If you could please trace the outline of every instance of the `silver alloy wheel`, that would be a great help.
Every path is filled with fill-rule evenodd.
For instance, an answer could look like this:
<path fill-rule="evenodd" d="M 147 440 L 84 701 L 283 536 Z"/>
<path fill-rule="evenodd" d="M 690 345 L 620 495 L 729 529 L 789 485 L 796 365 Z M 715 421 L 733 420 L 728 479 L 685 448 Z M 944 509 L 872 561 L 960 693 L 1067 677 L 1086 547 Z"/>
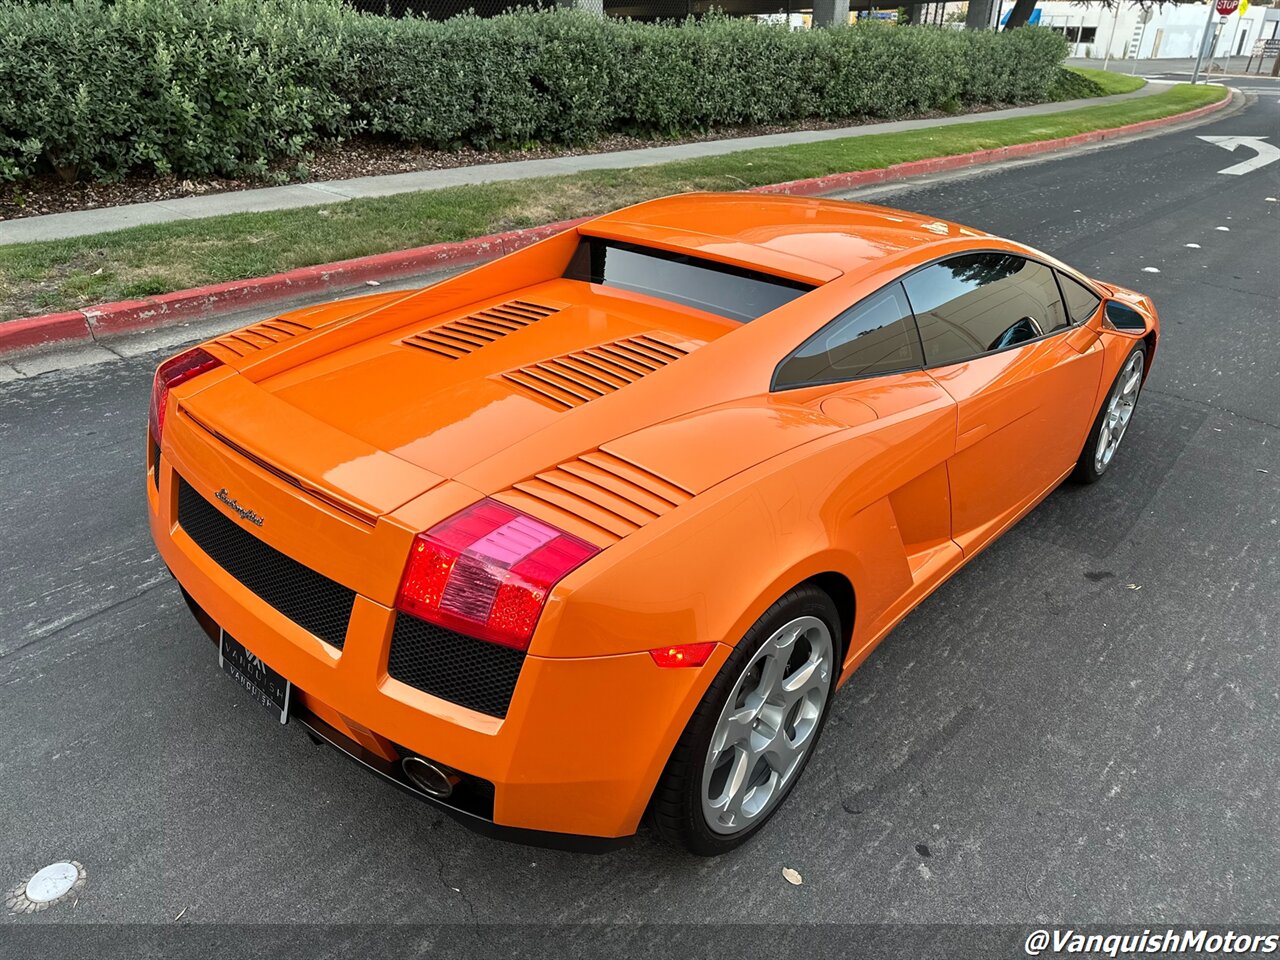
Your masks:
<path fill-rule="evenodd" d="M 716 724 L 705 762 L 702 783 L 703 814 L 709 827 L 716 833 L 731 835 L 741 832 L 764 818 L 783 796 L 813 744 L 832 685 L 834 646 L 830 628 L 820 618 L 805 616 L 788 622 L 765 641 L 741 673 Z"/>
<path fill-rule="evenodd" d="M 1094 463 L 1095 470 L 1099 475 L 1106 470 L 1112 461 L 1132 417 L 1141 386 L 1144 367 L 1144 353 L 1139 349 L 1130 356 L 1107 401 L 1105 417 L 1099 434 Z"/>

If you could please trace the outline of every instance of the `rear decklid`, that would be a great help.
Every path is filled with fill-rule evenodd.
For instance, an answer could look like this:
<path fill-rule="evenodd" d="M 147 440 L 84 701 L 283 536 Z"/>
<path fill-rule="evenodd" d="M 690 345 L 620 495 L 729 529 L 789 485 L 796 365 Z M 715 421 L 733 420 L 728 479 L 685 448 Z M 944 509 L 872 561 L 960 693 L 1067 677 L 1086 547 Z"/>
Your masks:
<path fill-rule="evenodd" d="M 633 293 L 602 290 L 577 281 L 555 280 L 422 319 L 266 376 L 255 383 L 220 384 L 194 398 L 192 415 L 250 452 L 273 461 L 285 455 L 305 476 L 362 477 L 361 467 L 339 467 L 340 450 L 363 459 L 382 455 L 403 463 L 404 469 L 390 469 L 386 489 L 370 490 L 383 505 L 412 485 L 411 468 L 422 481 L 455 475 L 562 419 L 584 405 L 614 402 L 738 325 L 694 310 Z"/>
<path fill-rule="evenodd" d="M 781 223 L 736 237 L 605 217 L 418 292 L 365 301 L 354 310 L 329 304 L 316 315 L 291 314 L 206 344 L 240 376 L 216 381 L 187 399 L 187 415 L 204 433 L 280 478 L 356 514 L 382 515 L 449 478 L 489 495 L 656 423 L 758 393 L 765 388 L 772 344 L 766 314 L 785 331 L 808 317 L 794 300 L 840 276 L 841 270 L 789 250 Z M 821 212 L 785 205 L 806 223 Z M 744 448 L 734 462 L 751 459 Z"/>
<path fill-rule="evenodd" d="M 342 512 L 369 523 L 442 482 L 441 476 L 397 457 L 285 401 L 240 376 L 229 376 L 179 403 L 178 417 L 198 433 L 237 453 L 260 468 Z"/>

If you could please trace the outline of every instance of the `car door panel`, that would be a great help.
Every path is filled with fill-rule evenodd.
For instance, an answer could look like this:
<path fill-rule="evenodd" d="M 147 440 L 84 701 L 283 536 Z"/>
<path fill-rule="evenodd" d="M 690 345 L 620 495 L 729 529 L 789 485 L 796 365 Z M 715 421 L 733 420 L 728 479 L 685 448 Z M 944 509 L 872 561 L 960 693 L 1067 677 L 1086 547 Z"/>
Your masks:
<path fill-rule="evenodd" d="M 1076 460 L 1093 415 L 1093 401 L 1102 369 L 1092 332 L 1072 327 L 1053 269 L 1033 259 L 1000 251 L 978 251 L 942 260 L 903 280 L 919 328 L 926 365 L 933 378 L 956 402 L 956 449 L 948 464 L 953 539 L 967 552 L 978 548 L 1060 481 Z"/>
<path fill-rule="evenodd" d="M 1093 402 L 1101 372 L 1101 352 L 1093 348 L 1080 353 L 1070 335 L 1056 335 L 1017 348 L 930 371 L 957 404 L 957 443 L 949 468 L 952 499 L 953 538 L 966 550 L 979 546 L 1025 507 L 1056 485 L 1074 464 L 1093 417 Z"/>

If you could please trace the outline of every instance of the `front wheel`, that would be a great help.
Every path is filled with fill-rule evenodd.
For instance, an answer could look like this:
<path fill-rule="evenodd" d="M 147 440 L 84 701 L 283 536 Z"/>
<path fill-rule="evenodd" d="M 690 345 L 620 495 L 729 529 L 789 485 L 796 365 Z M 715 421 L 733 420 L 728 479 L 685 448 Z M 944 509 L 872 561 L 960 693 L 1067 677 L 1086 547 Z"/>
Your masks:
<path fill-rule="evenodd" d="M 722 668 L 692 716 L 669 761 L 653 798 L 652 813 L 657 832 L 701 856 L 715 856 L 739 846 L 766 823 L 795 785 L 822 731 L 837 675 L 840 623 L 834 603 L 822 589 L 803 585 L 781 598 L 752 626 Z"/>
<path fill-rule="evenodd" d="M 1142 385 L 1145 369 L 1146 345 L 1140 342 L 1130 353 L 1115 380 L 1094 423 L 1072 476 L 1079 482 L 1087 484 L 1097 482 L 1110 467 L 1131 421 Z"/>

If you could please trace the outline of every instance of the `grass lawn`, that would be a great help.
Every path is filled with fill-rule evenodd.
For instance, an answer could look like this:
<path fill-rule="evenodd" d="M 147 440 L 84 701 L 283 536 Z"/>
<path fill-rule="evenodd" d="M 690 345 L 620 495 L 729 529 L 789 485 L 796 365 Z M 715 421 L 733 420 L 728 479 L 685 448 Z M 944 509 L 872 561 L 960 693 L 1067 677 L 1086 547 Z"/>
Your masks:
<path fill-rule="evenodd" d="M 1127 74 L 1081 67 L 1067 67 L 1070 71 L 1098 85 L 1102 90 L 1102 95 L 1113 95 L 1131 92 L 1145 86 L 1147 81 L 1143 77 Z"/>
<path fill-rule="evenodd" d="M 244 214 L 150 226 L 58 241 L 0 246 L 0 320 L 161 293 L 209 283 L 259 276 L 294 268 L 599 213 L 653 197 L 695 190 L 730 190 L 1064 136 L 1176 114 L 1228 96 L 1223 86 L 1181 85 L 1149 97 L 1034 117 L 973 122 L 921 131 L 864 136 L 641 167 L 445 189 L 286 211 Z"/>

